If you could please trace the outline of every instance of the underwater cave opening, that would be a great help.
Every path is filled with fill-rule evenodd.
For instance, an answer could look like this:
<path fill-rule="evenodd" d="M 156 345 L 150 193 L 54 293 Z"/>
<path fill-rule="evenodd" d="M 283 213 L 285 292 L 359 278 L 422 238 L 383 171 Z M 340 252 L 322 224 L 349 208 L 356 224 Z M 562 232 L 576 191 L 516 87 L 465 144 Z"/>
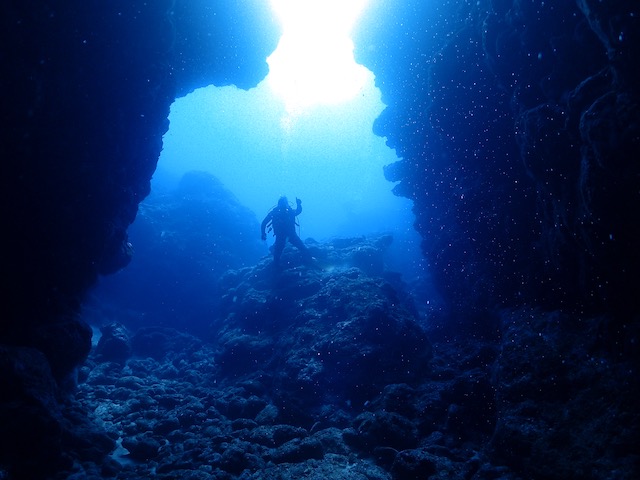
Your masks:
<path fill-rule="evenodd" d="M 348 2 L 271 0 L 272 6 L 281 23 L 283 33 L 277 48 L 268 59 L 269 73 L 257 87 L 245 90 L 232 86 L 202 88 L 176 100 L 170 109 L 170 128 L 163 140 L 163 149 L 152 184 L 152 192 L 159 193 L 174 190 L 184 173 L 195 170 L 211 173 L 261 220 L 281 195 L 286 195 L 292 204 L 297 196 L 303 200 L 303 212 L 299 217 L 301 239 L 312 238 L 321 241 L 336 237 L 363 236 L 392 233 L 394 241 L 390 254 L 394 263 L 391 267 L 409 277 L 423 275 L 420 239 L 413 227 L 414 217 L 409 200 L 395 196 L 391 192 L 393 185 L 383 177 L 383 166 L 398 161 L 395 153 L 372 130 L 373 123 L 385 107 L 375 83 L 373 73 L 355 62 L 350 32 L 359 14 L 366 6 L 366 0 L 356 0 Z"/>

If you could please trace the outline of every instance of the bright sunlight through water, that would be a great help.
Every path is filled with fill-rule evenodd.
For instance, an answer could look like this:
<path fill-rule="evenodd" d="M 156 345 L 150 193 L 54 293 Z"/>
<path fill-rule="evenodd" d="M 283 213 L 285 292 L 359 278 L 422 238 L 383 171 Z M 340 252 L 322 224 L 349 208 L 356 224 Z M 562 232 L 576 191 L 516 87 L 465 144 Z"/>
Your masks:
<path fill-rule="evenodd" d="M 355 21 L 366 5 L 367 0 L 271 0 L 271 4 L 281 23 L 283 34 L 276 50 L 268 59 L 270 70 L 268 81 L 277 95 L 284 99 L 288 112 L 294 113 L 306 107 L 322 104 L 328 105 L 340 103 L 352 98 L 364 88 L 368 72 L 366 68 L 356 63 L 353 56 L 353 44 L 349 36 Z"/>

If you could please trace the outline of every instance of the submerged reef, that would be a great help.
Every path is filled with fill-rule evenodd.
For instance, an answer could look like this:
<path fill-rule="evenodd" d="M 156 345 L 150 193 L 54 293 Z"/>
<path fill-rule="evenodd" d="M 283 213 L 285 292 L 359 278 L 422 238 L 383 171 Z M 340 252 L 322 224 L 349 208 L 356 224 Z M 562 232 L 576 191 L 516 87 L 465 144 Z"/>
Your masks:
<path fill-rule="evenodd" d="M 139 203 L 150 193 L 150 183 L 168 126 L 169 107 L 177 96 L 210 83 L 256 85 L 267 71 L 266 57 L 276 46 L 278 31 L 264 1 L 212 2 L 207 0 L 113 1 L 22 2 L 10 0 L 0 6 L 0 40 L 3 45 L 1 86 L 6 97 L 0 108 L 2 119 L 0 150 L 3 166 L 0 206 L 9 234 L 3 236 L 1 252 L 4 281 L 0 338 L 3 355 L 0 377 L 13 379 L 0 398 L 0 465 L 9 464 L 20 479 L 45 476 L 64 460 L 59 451 L 62 434 L 54 401 L 73 389 L 76 369 L 91 349 L 91 330 L 80 318 L 80 305 L 99 276 L 112 273 L 126 266 L 130 259 L 127 229 L 136 217 Z M 32 424 L 34 405 L 52 409 L 49 419 L 41 424 Z M 33 368 L 42 374 L 36 382 L 28 374 Z M 210 45 L 225 46 L 216 52 Z"/>
<path fill-rule="evenodd" d="M 254 266 L 229 271 L 218 280 L 223 293 L 218 316 L 212 319 L 208 338 L 161 326 L 144 326 L 134 330 L 118 324 L 105 325 L 95 349 L 80 369 L 77 394 L 68 399 L 62 416 L 72 428 L 62 445 L 74 464 L 55 476 L 130 479 L 156 478 L 243 479 L 396 479 L 419 478 L 444 479 L 595 478 L 633 478 L 638 462 L 631 449 L 639 416 L 630 412 L 638 392 L 628 374 L 631 364 L 611 363 L 596 346 L 597 340 L 585 341 L 579 328 L 565 315 L 526 308 L 503 310 L 497 318 L 504 336 L 502 343 L 480 338 L 429 340 L 429 324 L 422 321 L 398 276 L 382 268 L 389 237 L 338 239 L 325 243 L 306 242 L 315 259 L 310 265 L 295 248 L 286 249 L 279 269 L 268 256 Z"/>
<path fill-rule="evenodd" d="M 184 470 L 199 472 L 203 478 L 235 478 L 239 475 L 293 475 L 301 463 L 312 462 L 304 467 L 324 470 L 327 477 L 337 478 L 344 469 L 372 471 L 381 479 L 389 476 L 369 461 L 350 458 L 351 450 L 372 449 L 373 435 L 390 433 L 392 448 L 416 443 L 417 428 L 399 414 L 379 412 L 380 421 L 360 414 L 382 392 L 401 382 L 400 390 L 411 389 L 431 360 L 432 350 L 409 297 L 401 293 L 399 276 L 385 273 L 381 265 L 391 238 L 384 237 L 371 241 L 364 239 L 338 239 L 327 244 L 307 243 L 315 259 L 312 265 L 302 263 L 297 250 L 285 249 L 281 268 L 276 269 L 270 256 L 252 266 L 229 271 L 220 278 L 218 289 L 223 292 L 218 313 L 210 318 L 211 331 L 205 340 L 167 327 L 142 327 L 123 337 L 124 325 L 106 325 L 93 353 L 81 369 L 78 393 L 71 403 L 87 410 L 111 441 L 105 441 L 104 458 L 98 463 L 79 448 L 76 466 L 85 473 L 144 479 L 154 470 L 162 478 L 174 478 Z M 368 431 L 361 441 L 354 426 Z M 407 431 L 412 439 L 402 438 Z"/>

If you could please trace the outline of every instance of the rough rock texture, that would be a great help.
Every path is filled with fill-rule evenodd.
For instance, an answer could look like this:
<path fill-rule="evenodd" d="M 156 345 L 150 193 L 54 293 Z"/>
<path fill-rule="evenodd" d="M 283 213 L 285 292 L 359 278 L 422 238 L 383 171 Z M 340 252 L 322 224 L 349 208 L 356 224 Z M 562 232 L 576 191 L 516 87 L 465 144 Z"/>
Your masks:
<path fill-rule="evenodd" d="M 61 472 L 58 478 L 92 477 L 125 479 L 160 478 L 300 478 L 512 480 L 531 478 L 635 479 L 640 469 L 634 438 L 640 423 L 640 416 L 633 406 L 639 392 L 630 375 L 632 364 L 613 364 L 592 342 L 575 342 L 581 332 L 561 313 L 548 314 L 531 309 L 505 310 L 501 314 L 505 336 L 503 346 L 479 340 L 437 343 L 418 352 L 405 342 L 398 351 L 392 336 L 383 344 L 369 335 L 371 329 L 354 310 L 350 332 L 361 349 L 387 355 L 384 366 L 397 372 L 395 378 L 410 383 L 386 383 L 373 369 L 347 373 L 339 365 L 361 365 L 361 351 L 336 346 L 334 363 L 318 362 L 317 346 L 335 341 L 336 325 L 327 314 L 325 327 L 319 325 L 308 301 L 327 302 L 321 290 L 303 295 L 295 317 L 279 317 L 279 328 L 274 328 L 272 315 L 246 317 L 249 293 L 240 294 L 227 311 L 237 319 L 227 318 L 235 325 L 213 345 L 172 329 L 143 328 L 133 336 L 133 356 L 125 366 L 103 361 L 93 354 L 82 368 L 78 393 L 64 409 L 87 413 L 93 427 L 84 429 L 86 438 L 96 439 L 93 450 L 78 442 L 63 446 L 75 464 Z M 364 401 L 350 392 L 354 378 L 371 376 L 367 383 L 376 384 Z M 315 273 L 298 264 L 286 279 L 303 289 L 307 276 Z M 358 293 L 340 289 L 330 303 L 351 305 Z M 319 331 L 310 336 L 301 335 L 302 319 L 306 317 Z M 251 277 L 233 274 L 238 286 L 252 284 Z M 261 330 L 259 342 L 252 333 L 262 319 L 271 323 Z M 338 282 L 349 269 L 324 275 Z M 237 327 L 254 323 L 246 335 L 239 335 Z M 407 323 L 389 314 L 399 331 Z M 258 292 L 265 278 L 253 276 Z M 247 350 L 249 346 L 258 350 L 260 361 Z M 373 279 L 359 270 L 361 283 Z M 300 413 L 300 399 L 310 408 Z M 240 365 L 229 365 L 231 355 Z M 400 373 L 411 364 L 412 372 Z M 266 264 L 251 271 L 260 272 Z"/>
<path fill-rule="evenodd" d="M 33 348 L 0 346 L 0 366 L 3 384 L 0 395 L 0 424 L 3 432 L 0 438 L 0 446 L 4 465 L 7 451 L 14 455 L 11 459 L 15 466 L 13 472 L 17 477 L 28 478 L 32 475 L 36 477 L 46 472 L 71 465 L 66 458 L 62 458 L 62 449 L 60 439 L 62 428 L 62 419 L 56 395 L 56 385 L 46 358 L 41 352 Z M 37 452 L 40 463 L 32 465 L 33 451 Z"/>
<path fill-rule="evenodd" d="M 143 327 L 128 337 L 131 353 L 125 364 L 106 357 L 100 343 L 82 368 L 78 394 L 68 402 L 78 410 L 86 409 L 97 430 L 112 439 L 110 459 L 97 459 L 72 445 L 65 445 L 75 461 L 74 467 L 59 474 L 61 479 L 70 474 L 123 478 L 147 478 L 155 471 L 158 478 L 182 478 L 187 470 L 201 478 L 392 478 L 383 466 L 375 464 L 372 452 L 377 445 L 391 450 L 417 446 L 419 429 L 415 409 L 406 403 L 415 393 L 419 373 L 429 371 L 432 349 L 407 297 L 402 295 L 396 275 L 385 279 L 383 256 L 390 239 L 385 237 L 372 241 L 361 239 L 338 240 L 328 244 L 308 244 L 316 259 L 312 266 L 302 264 L 299 252 L 288 248 L 282 258 L 283 268 L 276 270 L 268 257 L 254 266 L 230 271 L 219 281 L 227 294 L 222 300 L 222 312 L 211 330 L 212 344 L 168 327 Z M 112 338 L 125 336 L 121 328 L 112 325 L 102 330 Z"/>
<path fill-rule="evenodd" d="M 222 300 L 217 358 L 222 374 L 244 380 L 259 379 L 275 392 L 282 391 L 282 396 L 274 394 L 276 404 L 299 422 L 320 410 L 328 403 L 344 400 L 361 406 L 388 383 L 411 382 L 423 368 L 430 352 L 430 346 L 423 331 L 418 325 L 412 309 L 391 284 L 378 276 L 377 267 L 381 264 L 386 240 L 374 242 L 356 239 L 341 248 L 338 241 L 324 245 L 311 246 L 311 253 L 317 257 L 317 266 L 309 268 L 302 266 L 275 272 L 270 258 L 251 268 L 229 272 L 221 279 L 221 287 L 226 293 Z M 282 261 L 295 263 L 295 251 L 287 251 Z M 371 261 L 365 266 L 361 258 L 364 253 Z"/>
<path fill-rule="evenodd" d="M 81 370 L 79 394 L 70 401 L 77 411 L 85 410 L 94 426 L 92 433 L 111 456 L 102 459 L 95 451 L 64 444 L 64 450 L 76 463 L 60 477 L 71 473 L 128 479 L 146 478 L 154 471 L 161 478 L 266 478 L 495 479 L 636 478 L 640 467 L 633 436 L 640 425 L 636 399 L 640 392 L 634 373 L 633 340 L 615 356 L 602 346 L 607 324 L 605 317 L 591 319 L 589 323 L 563 313 L 531 308 L 505 309 L 496 313 L 499 338 L 462 337 L 430 343 L 401 281 L 385 270 L 384 253 L 391 239 L 385 237 L 338 239 L 323 244 L 306 242 L 316 260 L 310 266 L 296 249 L 286 248 L 281 269 L 275 269 L 269 257 L 252 266 L 226 272 L 218 287 L 224 292 L 207 341 L 164 327 L 143 327 L 128 336 L 132 354 L 125 365 L 107 360 L 98 346 Z M 629 329 L 630 339 L 639 336 Z"/>
<path fill-rule="evenodd" d="M 131 344 L 127 330 L 124 326 L 115 322 L 102 326 L 100 329 L 101 334 L 96 347 L 96 356 L 102 361 L 108 361 L 118 363 L 124 363 L 131 355 Z"/>
<path fill-rule="evenodd" d="M 524 477 L 537 478 L 632 478 L 640 472 L 640 458 L 633 448 L 640 422 L 637 400 L 640 389 L 634 373 L 637 366 L 631 362 L 612 359 L 608 351 L 603 351 L 597 330 L 607 324 L 604 318 L 593 320 L 593 330 L 584 332 L 585 325 L 559 312 L 547 313 L 531 309 L 505 312 L 503 316 L 504 336 L 499 357 L 494 366 L 494 382 L 497 389 L 498 421 L 490 446 L 493 459 L 509 465 Z M 620 352 L 619 356 L 629 357 L 628 353 Z"/>
<path fill-rule="evenodd" d="M 197 1 L 172 0 L 169 18 L 173 26 L 172 35 L 168 37 L 164 33 L 161 38 L 169 38 L 172 42 L 172 75 L 176 81 L 177 96 L 182 96 L 198 88 L 213 84 L 220 86 L 232 84 L 245 89 L 256 86 L 268 73 L 266 58 L 275 48 L 278 38 L 275 21 L 269 3 L 259 0 L 246 0 L 239 2 L 196 0 Z"/>
<path fill-rule="evenodd" d="M 635 405 L 639 392 L 631 361 L 613 361 L 600 344 L 598 331 L 606 322 L 594 320 L 585 337 L 584 325 L 563 313 L 527 308 L 502 310 L 499 314 L 501 342 L 470 338 L 429 343 L 397 278 L 377 269 L 383 261 L 387 240 L 347 239 L 323 244 L 307 243 L 317 260 L 309 267 L 295 249 L 286 249 L 281 270 L 276 270 L 268 257 L 253 267 L 229 271 L 220 281 L 228 293 L 221 302 L 221 318 L 213 322 L 211 342 L 169 328 L 145 327 L 131 335 L 132 355 L 124 365 L 108 361 L 96 350 L 82 368 L 77 396 L 69 399 L 65 411 L 87 412 L 93 428 L 84 427 L 87 437 L 97 439 L 93 450 L 78 441 L 62 445 L 74 464 L 61 472 L 59 479 L 73 475 L 123 479 L 158 478 L 240 478 L 469 479 L 474 480 L 539 478 L 634 479 L 640 468 L 634 441 L 640 418 Z M 363 251 L 371 258 L 366 266 L 355 267 Z"/>
<path fill-rule="evenodd" d="M 639 195 L 640 121 L 637 60 L 639 53 L 640 18 L 635 2 L 586 0 L 562 2 L 504 1 L 375 2 L 362 22 L 356 40 L 358 58 L 373 71 L 387 107 L 374 126 L 402 160 L 385 168 L 388 179 L 399 182 L 394 192 L 414 200 L 417 230 L 423 235 L 423 249 L 444 294 L 456 311 L 470 312 L 499 304 L 512 305 L 528 302 L 548 307 L 617 314 L 619 324 L 638 312 L 640 259 L 636 252 L 640 239 Z"/>
<path fill-rule="evenodd" d="M 147 194 L 168 124 L 169 107 L 176 95 L 210 83 L 256 85 L 266 72 L 266 57 L 275 47 L 277 36 L 264 2 L 188 1 L 181 0 L 139 1 L 78 1 L 58 2 L 10 0 L 0 6 L 0 31 L 3 99 L 0 150 L 3 166 L 1 194 L 2 216 L 6 226 L 2 246 L 2 268 L 5 276 L 0 344 L 35 348 L 44 353 L 57 384 L 73 384 L 73 370 L 89 352 L 91 331 L 77 320 L 78 305 L 99 274 L 109 274 L 125 266 L 131 259 L 126 230 L 135 217 L 139 203 Z M 2 431 L 1 461 L 18 464 L 25 458 L 7 430 Z M 23 435 L 33 435 L 32 444 L 60 442 L 60 430 L 26 430 Z M 50 453 L 45 449 L 33 448 L 29 464 L 40 470 L 46 467 Z M 29 424 L 29 412 L 0 403 L 3 417 L 8 408 L 17 423 Z M 224 46 L 224 51 L 207 50 L 212 45 Z"/>
<path fill-rule="evenodd" d="M 160 153 L 162 138 L 168 127 L 169 107 L 178 90 L 185 91 L 218 81 L 225 83 L 235 81 L 244 86 L 257 83 L 266 71 L 265 58 L 275 46 L 275 37 L 262 7 L 253 11 L 247 1 L 237 10 L 226 2 L 140 2 L 70 2 L 52 7 L 46 2 L 12 2 L 2 7 L 2 42 L 13 46 L 4 56 L 3 90 L 11 93 L 11 100 L 3 103 L 3 130 L 2 153 L 6 169 L 3 179 L 3 216 L 11 230 L 2 249 L 6 275 L 12 279 L 7 288 L 6 318 L 0 332 L 2 340 L 15 343 L 27 343 L 32 323 L 48 323 L 55 313 L 67 313 L 76 306 L 83 291 L 94 282 L 98 273 L 111 273 L 128 263 L 126 229 L 135 217 L 139 203 L 149 192 L 149 182 Z M 226 53 L 207 58 L 201 51 L 208 47 L 201 37 L 226 45 Z M 244 35 L 229 35 L 229 30 L 240 29 L 244 22 L 265 28 L 244 28 Z M 217 66 L 207 75 L 202 74 L 204 59 Z M 248 49 L 253 55 L 238 55 Z M 195 31 L 193 23 L 204 24 Z"/>
<path fill-rule="evenodd" d="M 357 58 L 372 70 L 387 106 L 373 127 L 402 158 L 384 170 L 388 179 L 397 182 L 395 193 L 413 199 L 417 229 L 423 237 L 423 248 L 451 315 L 431 318 L 432 332 L 464 343 L 481 336 L 495 342 L 501 353 L 493 368 L 497 407 L 495 428 L 488 452 L 493 466 L 508 466 L 507 472 L 480 467 L 477 474 L 488 478 L 517 474 L 525 478 L 606 478 L 638 476 L 638 456 L 631 453 L 631 433 L 638 430 L 638 334 L 640 319 L 639 255 L 640 119 L 638 69 L 640 18 L 635 1 L 605 2 L 586 0 L 571 2 L 498 1 L 424 2 L 373 2 L 356 35 Z M 430 476 L 435 464 L 428 456 L 417 454 L 395 461 L 400 475 L 425 468 L 416 478 Z M 515 307 L 516 314 L 500 312 L 500 305 Z M 520 309 L 526 304 L 542 310 Z"/>

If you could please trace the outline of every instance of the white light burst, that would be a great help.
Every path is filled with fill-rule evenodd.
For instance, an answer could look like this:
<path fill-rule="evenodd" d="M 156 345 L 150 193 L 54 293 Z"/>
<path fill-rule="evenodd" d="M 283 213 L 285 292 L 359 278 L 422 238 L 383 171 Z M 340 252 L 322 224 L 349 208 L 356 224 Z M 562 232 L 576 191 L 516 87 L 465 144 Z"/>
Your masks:
<path fill-rule="evenodd" d="M 364 87 L 369 73 L 366 68 L 356 63 L 353 56 L 353 43 L 350 36 L 354 23 L 366 4 L 368 0 L 271 0 L 272 6 L 282 25 L 283 33 L 277 48 L 268 59 L 270 70 L 268 81 L 273 91 L 285 101 L 287 110 L 292 114 L 316 105 L 335 105 L 354 98 Z"/>

